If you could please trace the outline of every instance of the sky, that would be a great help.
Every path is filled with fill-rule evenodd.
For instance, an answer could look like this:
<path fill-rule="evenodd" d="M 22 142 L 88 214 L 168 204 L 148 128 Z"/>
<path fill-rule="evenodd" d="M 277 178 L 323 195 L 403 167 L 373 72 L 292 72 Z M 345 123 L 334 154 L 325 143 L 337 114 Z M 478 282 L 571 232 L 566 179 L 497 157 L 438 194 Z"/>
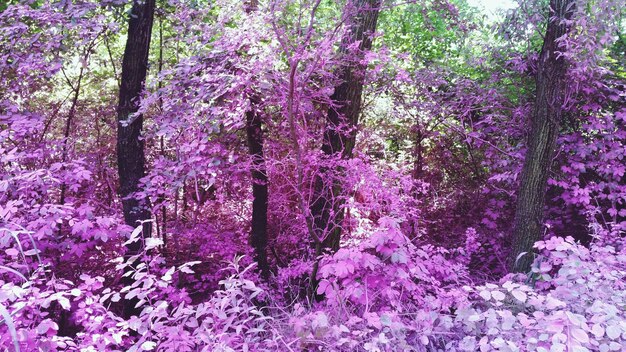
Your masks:
<path fill-rule="evenodd" d="M 468 0 L 468 3 L 473 6 L 483 9 L 486 14 L 491 18 L 493 18 L 498 10 L 506 10 L 517 7 L 517 2 L 514 0 Z"/>

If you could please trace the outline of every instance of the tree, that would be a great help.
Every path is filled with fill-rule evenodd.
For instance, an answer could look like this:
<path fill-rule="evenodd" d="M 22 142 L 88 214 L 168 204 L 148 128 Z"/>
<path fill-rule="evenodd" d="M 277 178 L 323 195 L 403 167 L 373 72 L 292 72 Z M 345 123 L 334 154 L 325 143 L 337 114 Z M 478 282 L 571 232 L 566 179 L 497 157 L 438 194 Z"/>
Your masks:
<path fill-rule="evenodd" d="M 331 98 L 332 105 L 328 109 L 322 147 L 323 154 L 330 160 L 337 158 L 345 160 L 352 158 L 356 137 L 359 115 L 361 111 L 361 103 L 366 67 L 363 60 L 365 52 L 371 49 L 373 36 L 376 26 L 381 3 L 381 0 L 356 0 L 348 2 L 344 10 L 344 16 L 349 17 L 347 21 L 349 28 L 340 45 L 339 54 L 346 63 L 338 68 L 337 76 L 340 82 L 335 88 Z M 322 166 L 316 178 L 313 201 L 310 207 L 315 235 L 321 242 L 316 244 L 316 251 L 319 255 L 323 249 L 338 250 L 341 236 L 341 224 L 343 219 L 342 203 L 338 195 L 343 191 L 337 177 L 341 170 L 337 167 L 328 167 Z M 358 42 L 358 49 L 352 49 Z"/>
<path fill-rule="evenodd" d="M 140 96 L 143 89 L 148 67 L 148 58 L 155 7 L 155 0 L 134 0 L 130 14 L 127 40 L 123 58 L 117 113 L 118 117 L 117 142 L 117 149 L 118 171 L 125 223 L 134 227 L 143 222 L 142 238 L 151 237 L 151 224 L 144 222 L 151 218 L 149 200 L 145 198 L 137 198 L 135 194 L 139 190 L 141 178 L 145 177 L 145 166 L 144 143 L 141 137 L 143 122 L 143 116 L 137 113 L 139 108 Z M 143 241 L 139 240 L 127 245 L 126 252 L 127 258 L 137 254 L 143 249 Z M 133 299 L 125 303 L 124 315 L 128 317 L 135 312 Z"/>
<path fill-rule="evenodd" d="M 267 276 L 269 271 L 266 252 L 267 240 L 268 183 L 268 180 L 263 153 L 263 135 L 261 118 L 255 110 L 254 101 L 251 100 L 252 105 L 249 111 L 246 112 L 246 129 L 249 152 L 252 159 L 252 171 L 251 169 L 253 197 L 250 242 L 255 251 L 255 259 L 263 276 Z"/>
<path fill-rule="evenodd" d="M 531 255 L 533 244 L 541 238 L 542 228 L 544 203 L 548 178 L 562 121 L 565 111 L 563 106 L 567 92 L 567 85 L 566 76 L 568 64 L 565 57 L 559 54 L 562 49 L 559 44 L 559 39 L 566 34 L 569 28 L 567 21 L 571 19 L 574 11 L 574 0 L 550 0 L 550 14 L 542 48 L 540 53 L 536 75 L 536 95 L 531 129 L 528 142 L 528 147 L 523 166 L 512 232 L 512 248 L 509 260 L 509 270 L 513 272 L 524 272 L 528 271 L 533 260 Z M 519 257 L 520 253 L 528 253 Z"/>
<path fill-rule="evenodd" d="M 246 131 L 249 153 L 252 159 L 252 168 L 251 172 L 253 197 L 250 242 L 255 251 L 255 259 L 258 264 L 258 268 L 263 276 L 267 277 L 269 273 L 266 250 L 267 242 L 268 182 L 267 171 L 266 173 L 263 146 L 263 141 L 262 120 L 256 110 L 258 103 L 258 99 L 250 98 L 250 107 L 246 114 Z M 250 0 L 244 4 L 246 13 L 250 14 L 258 9 L 258 0 Z"/>

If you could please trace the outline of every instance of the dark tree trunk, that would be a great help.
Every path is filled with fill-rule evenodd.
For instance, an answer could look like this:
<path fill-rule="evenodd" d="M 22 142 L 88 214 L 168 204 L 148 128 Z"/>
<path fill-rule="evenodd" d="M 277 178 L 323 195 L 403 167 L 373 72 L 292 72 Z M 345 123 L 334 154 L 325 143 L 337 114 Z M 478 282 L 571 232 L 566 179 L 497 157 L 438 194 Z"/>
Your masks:
<path fill-rule="evenodd" d="M 557 39 L 565 34 L 568 28 L 562 21 L 571 18 L 574 10 L 573 0 L 550 0 L 550 14 L 543 45 L 539 58 L 536 79 L 536 99 L 527 151 L 521 175 L 520 185 L 512 233 L 512 249 L 508 263 L 510 272 L 528 272 L 533 260 L 532 252 L 534 243 L 541 238 L 543 230 L 543 212 L 547 181 L 555 151 L 556 144 L 564 111 L 563 105 L 567 87 L 566 77 L 567 63 L 563 57 L 558 57 L 559 46 Z M 518 255 L 524 252 L 528 253 L 517 259 Z"/>
<path fill-rule="evenodd" d="M 145 176 L 145 165 L 144 144 L 141 134 L 143 122 L 143 115 L 134 115 L 138 111 L 140 96 L 143 89 L 148 67 L 148 57 L 155 6 L 155 0 L 134 0 L 129 21 L 127 44 L 124 53 L 121 76 L 121 82 L 117 112 L 118 116 L 117 147 L 118 170 L 123 208 L 123 213 L 126 224 L 134 227 L 138 226 L 140 222 L 151 218 L 149 199 L 138 199 L 133 196 L 139 189 L 140 179 Z M 126 258 L 140 253 L 143 247 L 143 241 L 139 240 L 126 247 Z M 127 317 L 137 313 L 134 300 L 125 301 L 124 314 Z M 151 224 L 145 223 L 143 227 L 142 238 L 151 237 Z M 125 285 L 133 282 L 131 277 L 126 277 Z"/>
<path fill-rule="evenodd" d="M 414 152 L 415 158 L 414 162 L 412 175 L 413 179 L 417 180 L 421 178 L 423 173 L 423 142 L 424 138 L 421 126 L 417 125 L 415 127 L 416 132 L 415 133 L 415 141 Z"/>
<path fill-rule="evenodd" d="M 353 16 L 348 20 L 349 26 L 349 31 L 343 39 L 340 48 L 341 60 L 349 60 L 339 68 L 337 74 L 341 83 L 336 86 L 331 98 L 333 104 L 328 111 L 322 147 L 322 151 L 329 160 L 337 158 L 348 159 L 352 158 L 361 106 L 362 93 L 366 68 L 362 61 L 364 54 L 372 47 L 372 36 L 375 31 L 381 0 L 354 0 L 348 2 L 344 11 L 347 16 Z M 336 252 L 339 248 L 343 218 L 341 195 L 342 187 L 337 176 L 343 171 L 336 167 L 321 167 L 316 178 L 313 200 L 310 208 L 316 237 L 323 241 L 316 244 L 316 253 L 325 250 Z M 350 47 L 359 41 L 358 53 L 351 52 Z"/>
<path fill-rule="evenodd" d="M 256 108 L 259 102 L 258 99 L 250 98 L 250 110 L 246 112 L 246 132 L 249 151 L 252 161 L 252 168 L 251 172 L 253 197 L 250 239 L 250 245 L 254 248 L 256 261 L 261 275 L 266 278 L 269 276 L 269 266 L 267 258 L 267 223 L 268 201 L 268 179 L 265 164 L 263 145 L 262 120 L 257 113 Z M 244 9 L 247 14 L 250 14 L 258 9 L 258 0 L 246 0 L 244 3 Z"/>
<path fill-rule="evenodd" d="M 265 167 L 265 163 L 263 149 L 263 144 L 262 123 L 261 119 L 254 109 L 254 104 L 246 114 L 246 128 L 249 151 L 252 161 L 252 171 L 251 169 L 253 195 L 250 243 L 255 251 L 255 259 L 261 274 L 266 278 L 269 274 L 269 269 L 266 250 L 267 242 L 267 222 L 268 200 L 268 179 Z"/>

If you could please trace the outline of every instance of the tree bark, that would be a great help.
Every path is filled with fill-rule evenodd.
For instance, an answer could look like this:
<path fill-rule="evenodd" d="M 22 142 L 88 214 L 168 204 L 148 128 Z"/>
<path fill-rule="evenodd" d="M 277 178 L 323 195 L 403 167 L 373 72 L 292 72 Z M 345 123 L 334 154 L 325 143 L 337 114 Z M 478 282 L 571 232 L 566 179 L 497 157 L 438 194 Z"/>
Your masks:
<path fill-rule="evenodd" d="M 246 113 L 246 128 L 249 153 L 252 159 L 252 168 L 251 172 L 253 197 L 250 242 L 255 251 L 255 259 L 262 276 L 267 278 L 269 274 L 269 269 L 266 250 L 267 244 L 267 223 L 268 201 L 268 179 L 265 164 L 263 146 L 262 122 L 260 117 L 254 109 L 254 100 L 253 105 L 250 110 Z"/>
<path fill-rule="evenodd" d="M 352 157 L 355 143 L 363 89 L 366 66 L 363 61 L 364 55 L 372 47 L 372 36 L 375 32 L 381 0 L 354 0 L 348 2 L 344 10 L 345 16 L 352 16 L 348 21 L 349 29 L 342 41 L 339 51 L 342 60 L 346 60 L 346 64 L 342 65 L 338 70 L 339 83 L 331 96 L 332 105 L 328 110 L 322 147 L 322 151 L 329 160 L 340 158 L 346 160 Z M 313 199 L 310 209 L 313 220 L 316 237 L 323 240 L 321 244 L 316 244 L 316 252 L 327 250 L 334 252 L 339 249 L 343 216 L 342 206 L 343 202 L 339 196 L 343 189 L 338 177 L 342 171 L 339 167 L 330 167 L 321 167 L 316 178 Z M 355 43 L 359 43 L 357 52 L 351 52 L 351 48 Z"/>
<path fill-rule="evenodd" d="M 139 191 L 140 179 L 145 176 L 145 166 L 144 143 L 141 134 L 143 123 L 143 116 L 136 114 L 139 108 L 140 95 L 143 89 L 148 67 L 148 58 L 155 7 L 155 0 L 134 0 L 129 20 L 128 35 L 122 64 L 121 81 L 117 111 L 118 119 L 117 142 L 117 151 L 118 171 L 120 183 L 120 194 L 122 198 L 124 220 L 128 225 L 136 227 L 143 221 L 151 219 L 151 214 L 149 200 L 145 198 L 137 199 L 134 194 Z M 139 240 L 126 246 L 126 258 L 139 254 L 143 248 L 143 240 Z M 124 316 L 128 318 L 132 315 L 138 313 L 134 306 L 136 301 L 130 300 L 125 302 L 124 311 Z M 142 239 L 151 236 L 151 223 L 143 223 Z M 125 284 L 132 283 L 132 278 L 126 277 Z"/>
<path fill-rule="evenodd" d="M 574 10 L 574 0 L 550 0 L 550 15 L 538 64 L 536 76 L 536 98 L 528 147 L 521 175 L 521 180 L 512 233 L 512 248 L 508 263 L 510 272 L 528 272 L 533 260 L 532 252 L 534 243 L 541 239 L 543 230 L 543 211 L 548 178 L 564 111 L 563 105 L 565 100 L 567 85 L 566 79 L 567 63 L 564 57 L 559 55 L 560 48 L 557 39 L 567 33 L 568 26 L 563 22 L 572 18 Z M 518 258 L 524 252 L 528 253 Z"/>
<path fill-rule="evenodd" d="M 265 278 L 269 277 L 269 266 L 267 258 L 267 224 L 268 202 L 268 179 L 265 164 L 263 145 L 262 119 L 257 113 L 256 108 L 259 103 L 258 98 L 250 97 L 250 108 L 246 113 L 246 131 L 249 153 L 252 160 L 252 167 L 251 171 L 253 200 L 252 205 L 252 210 L 251 229 L 249 241 L 255 252 L 255 261 L 257 262 L 260 273 Z M 248 15 L 256 11 L 258 7 L 258 0 L 244 0 L 244 10 Z"/>
<path fill-rule="evenodd" d="M 415 133 L 415 138 L 414 153 L 415 157 L 414 162 L 412 175 L 413 179 L 417 180 L 421 178 L 423 173 L 423 142 L 424 138 L 421 126 L 417 125 L 415 127 L 416 132 Z"/>

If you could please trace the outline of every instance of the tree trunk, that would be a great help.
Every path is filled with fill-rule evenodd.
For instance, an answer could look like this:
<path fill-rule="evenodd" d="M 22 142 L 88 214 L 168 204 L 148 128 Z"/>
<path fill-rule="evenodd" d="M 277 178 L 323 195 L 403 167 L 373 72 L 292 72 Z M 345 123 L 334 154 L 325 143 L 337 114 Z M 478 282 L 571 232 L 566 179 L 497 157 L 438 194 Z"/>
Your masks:
<path fill-rule="evenodd" d="M 253 197 L 250 239 L 250 245 L 254 248 L 256 261 L 261 275 L 266 278 L 269 276 L 269 266 L 267 258 L 267 223 L 268 201 L 268 179 L 265 164 L 263 145 L 262 120 L 256 111 L 256 107 L 259 103 L 258 99 L 250 98 L 250 109 L 246 113 L 246 131 L 249 153 L 252 160 L 252 168 L 251 172 Z M 258 6 L 258 0 L 246 0 L 244 3 L 244 10 L 248 15 L 257 10 Z"/>
<path fill-rule="evenodd" d="M 413 179 L 417 180 L 421 179 L 423 172 L 423 142 L 424 138 L 422 128 L 419 124 L 415 126 L 416 133 L 415 131 L 415 138 L 414 153 L 415 157 L 414 162 L 412 175 Z"/>
<path fill-rule="evenodd" d="M 510 272 L 528 272 L 533 260 L 532 252 L 534 243 L 541 239 L 543 230 L 543 211 L 547 182 L 564 111 L 563 106 L 566 94 L 567 84 L 566 79 L 567 63 L 563 56 L 558 57 L 559 46 L 557 39 L 565 34 L 569 27 L 562 21 L 571 19 L 574 9 L 574 0 L 550 0 L 550 14 L 543 45 L 539 58 L 536 79 L 536 99 L 527 151 L 521 175 L 521 180 L 512 233 L 512 249 L 508 262 Z M 518 255 L 524 252 L 528 253 L 518 258 Z"/>
<path fill-rule="evenodd" d="M 336 86 L 331 98 L 333 105 L 328 110 L 322 147 L 322 151 L 329 160 L 336 158 L 351 159 L 356 139 L 358 120 L 361 108 L 361 102 L 366 66 L 363 62 L 364 54 L 372 47 L 372 36 L 375 31 L 381 0 L 354 0 L 349 2 L 344 10 L 345 16 L 353 16 L 348 20 L 349 29 L 342 41 L 339 51 L 342 60 L 347 60 L 338 70 L 338 76 L 341 83 Z M 316 243 L 316 253 L 326 249 L 335 252 L 339 248 L 343 218 L 342 206 L 343 202 L 339 196 L 342 191 L 342 187 L 337 176 L 343 171 L 336 167 L 321 167 L 316 178 L 313 199 L 311 209 L 316 237 L 322 240 L 321 246 Z M 357 53 L 351 52 L 351 48 L 357 41 L 359 44 Z"/>
<path fill-rule="evenodd" d="M 155 6 L 155 0 L 134 0 L 129 20 L 128 36 L 124 53 L 121 76 L 121 84 L 119 93 L 117 143 L 117 150 L 118 170 L 123 208 L 123 213 L 126 224 L 135 227 L 141 222 L 151 218 L 149 199 L 137 199 L 134 195 L 139 189 L 140 179 L 145 176 L 145 165 L 144 144 L 141 134 L 143 122 L 143 115 L 134 115 L 138 111 L 140 96 L 143 89 L 148 67 L 148 57 Z M 143 248 L 143 240 L 128 244 L 126 251 L 126 258 L 140 253 Z M 134 307 L 135 301 L 125 301 L 124 316 L 128 317 L 138 312 Z M 151 237 L 151 224 L 144 222 L 142 238 Z M 126 277 L 125 284 L 132 283 L 132 278 Z"/>
<path fill-rule="evenodd" d="M 252 171 L 251 169 L 253 195 L 250 243 L 255 251 L 255 258 L 262 276 L 267 277 L 269 274 L 269 269 L 266 250 L 267 242 L 267 222 L 268 200 L 268 179 L 265 167 L 263 148 L 262 121 L 254 109 L 254 104 L 246 114 L 246 128 L 249 151 L 252 161 Z"/>

